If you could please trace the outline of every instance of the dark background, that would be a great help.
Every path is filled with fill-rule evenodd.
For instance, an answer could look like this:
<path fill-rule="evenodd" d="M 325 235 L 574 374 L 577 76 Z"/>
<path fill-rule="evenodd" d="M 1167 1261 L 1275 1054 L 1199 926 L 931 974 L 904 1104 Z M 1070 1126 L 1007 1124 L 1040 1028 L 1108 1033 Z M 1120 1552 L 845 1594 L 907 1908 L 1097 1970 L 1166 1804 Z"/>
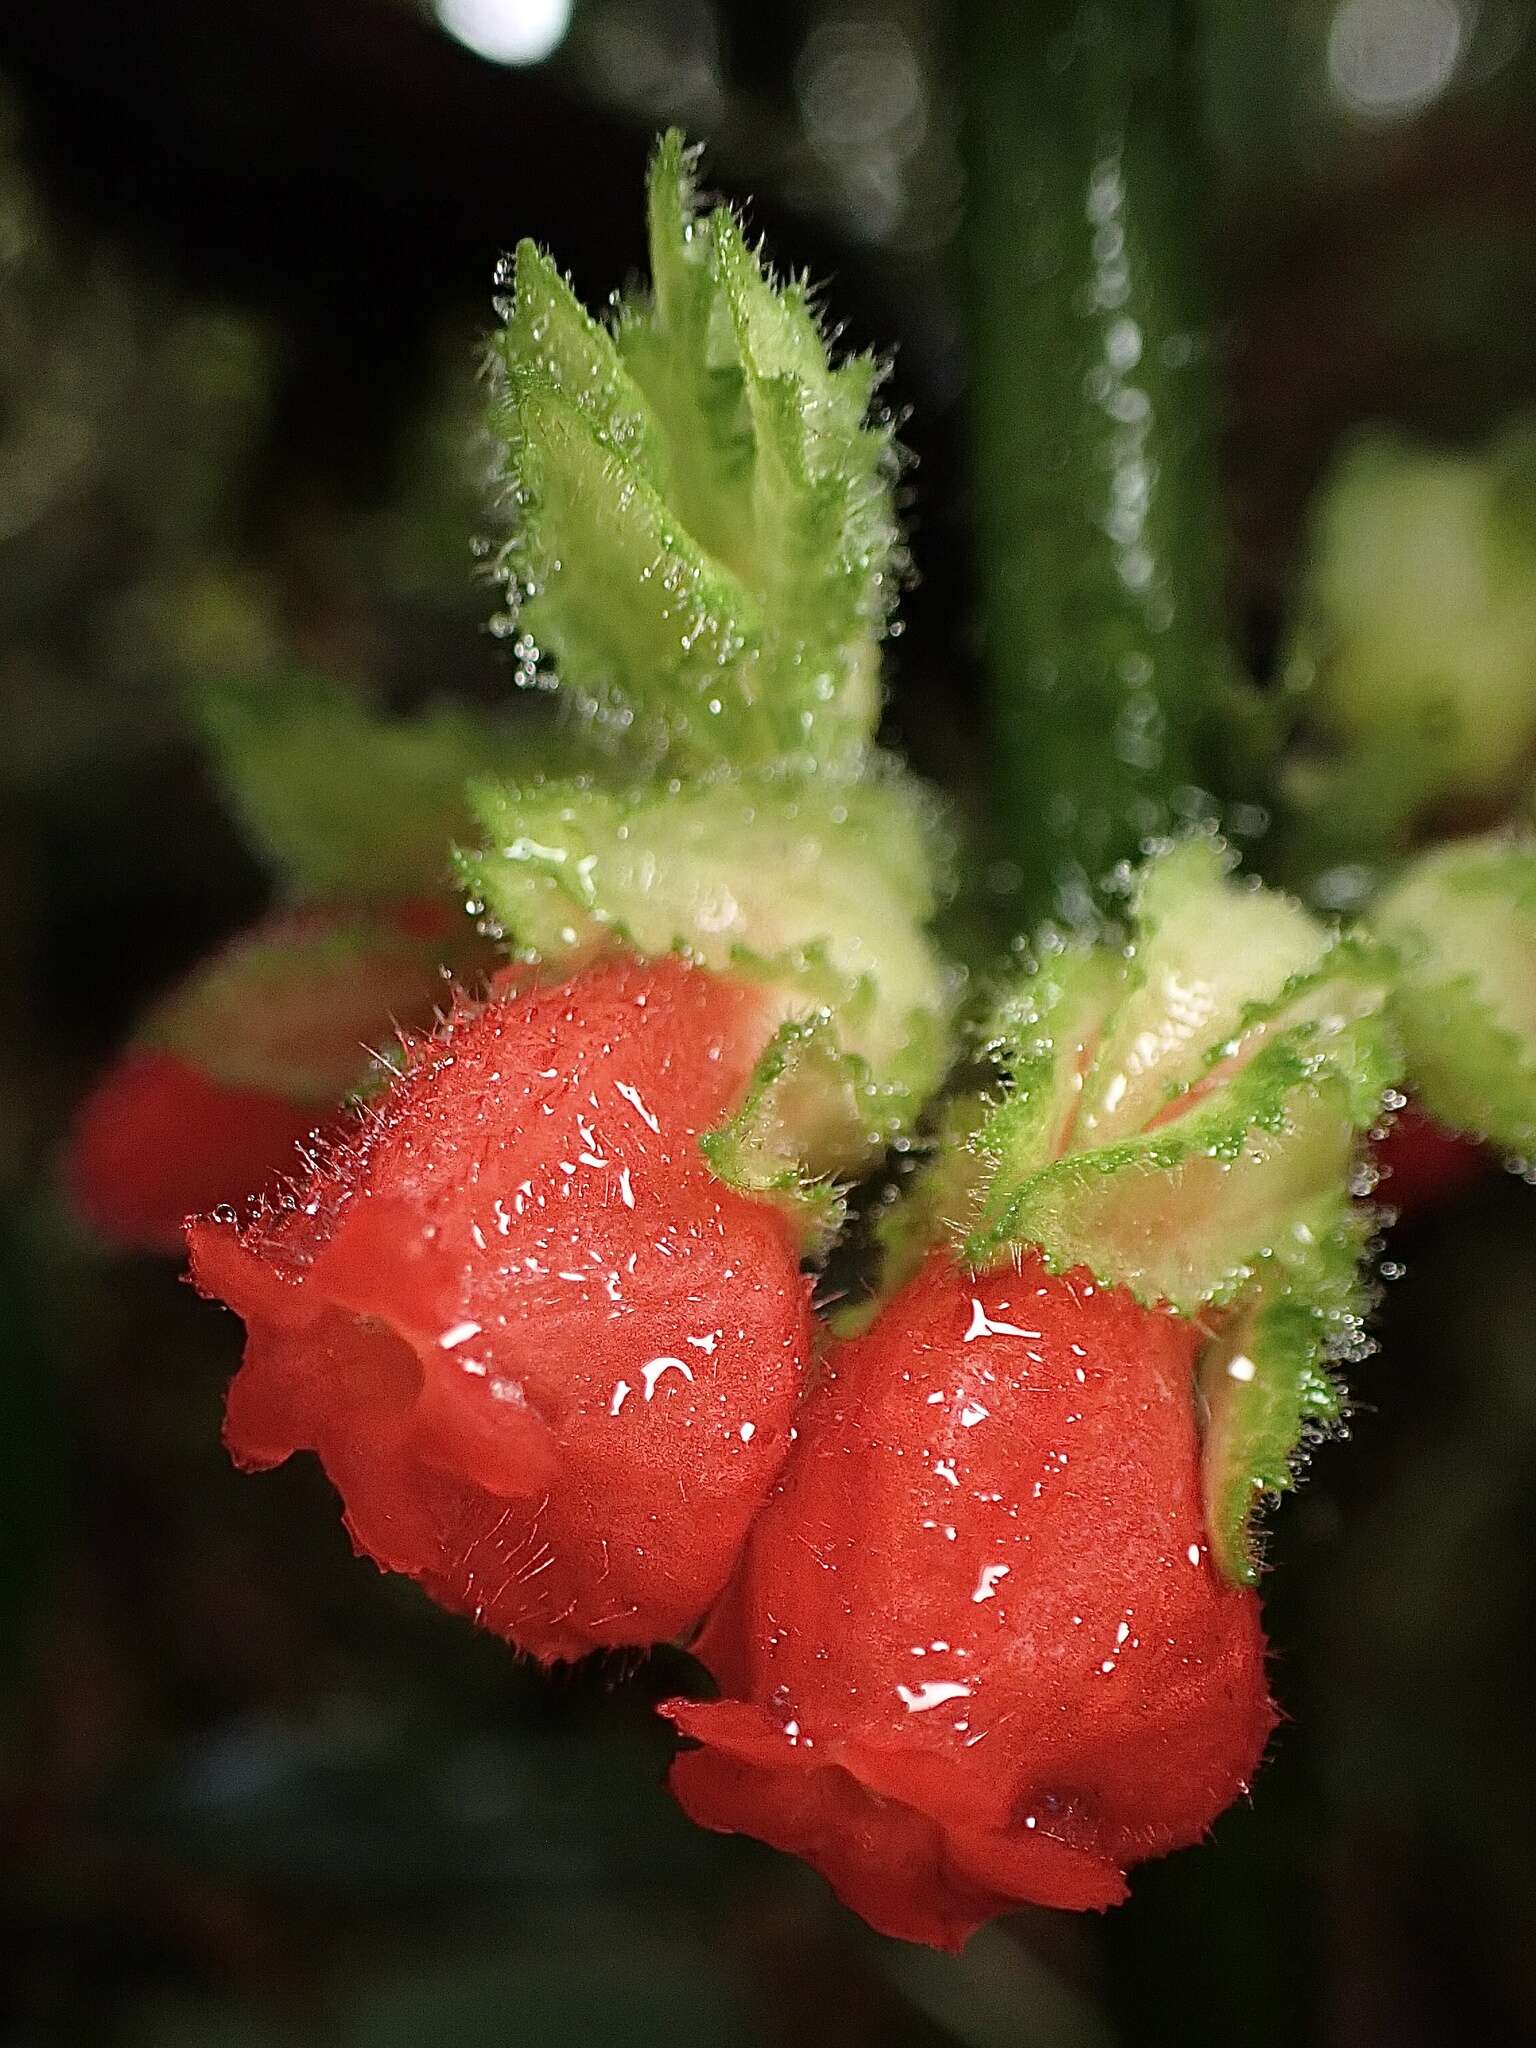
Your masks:
<path fill-rule="evenodd" d="M 870 1936 L 796 1865 L 688 1830 L 658 1787 L 666 1750 L 646 1705 L 672 1685 L 665 1657 L 542 1677 L 352 1557 L 323 1482 L 305 1463 L 242 1480 L 216 1441 L 238 1332 L 159 1263 L 104 1256 L 66 1215 L 56 1161 L 72 1105 L 152 994 L 260 908 L 267 882 L 235 836 L 176 706 L 178 685 L 201 668 L 282 650 L 405 703 L 429 690 L 494 697 L 511 678 L 470 553 L 477 513 L 460 461 L 495 257 L 524 233 L 550 244 L 593 304 L 641 265 L 640 174 L 653 128 L 675 118 L 711 145 L 707 177 L 818 280 L 851 345 L 896 346 L 917 576 L 891 656 L 892 726 L 928 773 L 965 792 L 980 753 L 964 434 L 966 366 L 955 257 L 964 97 L 943 12 L 918 0 L 582 0 L 549 62 L 504 66 L 462 47 L 414 0 L 10 1 L 0 19 L 0 1616 L 0 2043 L 179 2048 L 556 2044 L 1404 2044 L 1525 2037 L 1536 2023 L 1528 1652 L 1536 1433 L 1536 1195 L 1505 1175 L 1392 1241 L 1377 1354 L 1356 1371 L 1354 1425 L 1279 1519 L 1266 1598 L 1285 1725 L 1252 1804 L 1222 1820 L 1214 1844 L 1138 1874 L 1131 1904 L 1103 1922 L 1023 1914 L 951 1962 Z M 1261 676 L 1282 641 L 1304 503 L 1344 429 L 1368 417 L 1459 440 L 1536 401 L 1536 28 L 1524 0 L 1212 0 L 1207 79 L 1225 351 L 1233 616 Z"/>

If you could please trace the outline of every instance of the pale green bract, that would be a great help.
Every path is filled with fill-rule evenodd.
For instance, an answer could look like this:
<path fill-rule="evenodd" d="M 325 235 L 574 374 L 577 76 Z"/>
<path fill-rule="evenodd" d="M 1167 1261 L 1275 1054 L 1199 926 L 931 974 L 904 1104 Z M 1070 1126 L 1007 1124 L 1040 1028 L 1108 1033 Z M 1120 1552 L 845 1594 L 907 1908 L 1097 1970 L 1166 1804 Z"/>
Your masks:
<path fill-rule="evenodd" d="M 1490 1141 L 1525 1163 L 1536 1155 L 1536 838 L 1492 836 L 1452 844 L 1411 862 L 1376 907 L 1373 923 L 1400 956 L 1392 1006 L 1404 1044 L 1409 1085 L 1424 1107 L 1443 1124 Z"/>
<path fill-rule="evenodd" d="M 1529 780 L 1529 754 L 1536 737 L 1536 423 L 1509 426 L 1485 449 L 1463 454 L 1421 447 L 1378 431 L 1356 440 L 1320 493 L 1311 517 L 1310 557 L 1286 679 L 1310 727 L 1310 739 L 1292 766 L 1292 792 L 1318 840 L 1370 858 L 1399 849 L 1412 827 L 1465 808 L 1512 803 Z"/>
<path fill-rule="evenodd" d="M 678 951 L 714 970 L 746 975 L 774 989 L 787 1023 L 818 1023 L 814 1041 L 785 1040 L 771 1048 L 737 1138 L 762 1151 L 764 1113 L 780 1113 L 794 1085 L 796 1153 L 814 1173 L 861 1171 L 911 1120 L 943 1073 L 951 979 L 923 927 L 933 908 L 937 822 L 914 784 L 893 771 L 856 780 L 740 778 L 616 789 L 591 776 L 476 788 L 472 797 L 488 846 L 460 857 L 463 875 L 482 914 L 521 954 L 547 962 L 578 961 L 596 948 L 619 943 L 648 956 Z M 835 1043 L 837 1108 L 810 1106 L 805 1060 L 814 1048 L 816 1072 L 829 1077 Z M 746 1153 L 720 1145 L 710 1152 L 718 1172 Z"/>
<path fill-rule="evenodd" d="M 528 752 L 527 722 L 486 716 L 445 701 L 401 717 L 379 715 L 343 684 L 304 673 L 285 673 L 199 686 L 189 706 L 205 733 L 217 776 L 252 850 L 272 866 L 291 893 L 307 900 L 388 900 L 431 895 L 451 880 L 450 847 L 469 822 L 464 788 L 470 775 L 510 768 Z"/>
<path fill-rule="evenodd" d="M 893 506 L 895 458 L 889 424 L 870 417 L 878 370 L 867 357 L 834 366 L 803 283 L 771 281 L 729 210 L 699 212 L 692 154 L 673 133 L 658 144 L 648 183 L 651 289 L 626 297 L 607 326 L 590 318 L 550 260 L 529 244 L 519 247 L 489 369 L 511 531 L 501 559 L 526 659 L 549 659 L 585 755 L 580 772 L 478 784 L 471 795 L 486 845 L 459 858 L 477 912 L 526 959 L 574 967 L 594 950 L 618 944 L 650 957 L 672 952 L 769 987 L 780 1024 L 739 1110 L 703 1147 L 722 1179 L 792 1206 L 809 1244 L 824 1244 L 842 1211 L 829 1176 L 863 1174 L 913 1123 L 946 1067 L 952 981 L 927 933 L 945 848 L 932 803 L 894 762 L 875 754 L 879 646 L 902 564 Z"/>
<path fill-rule="evenodd" d="M 758 1064 L 744 1103 L 726 1123 L 703 1137 L 702 1148 L 714 1171 L 732 1187 L 782 1203 L 792 1214 L 804 1253 L 815 1258 L 829 1250 L 842 1229 L 847 1204 L 829 1171 L 814 1177 L 802 1163 L 808 1156 L 834 1162 L 861 1139 L 882 1149 L 890 1134 L 890 1097 L 871 1080 L 866 1063 L 843 1052 L 825 1014 L 788 1021 L 780 1026 Z"/>
<path fill-rule="evenodd" d="M 623 304 L 612 332 L 589 318 L 551 262 L 529 243 L 518 248 L 506 325 L 492 347 L 493 429 L 501 442 L 512 532 L 502 559 L 521 631 L 554 655 L 562 689 L 618 739 L 632 767 L 665 756 L 669 773 L 774 768 L 856 770 L 878 714 L 877 651 L 901 566 L 891 487 L 895 463 L 890 428 L 868 415 L 878 372 L 865 357 L 833 367 L 802 283 L 772 284 L 728 210 L 696 215 L 691 156 L 674 133 L 659 144 L 650 177 L 651 292 Z"/>
<path fill-rule="evenodd" d="M 1147 863 L 1133 906 L 1134 942 L 1122 952 L 1078 943 L 1048 956 L 1012 991 L 992 1022 L 991 1048 L 1010 1085 L 969 1135 L 973 1175 L 961 1254 L 977 1270 L 1033 1249 L 1058 1273 L 1080 1267 L 1144 1302 L 1190 1316 L 1229 1308 L 1241 1320 L 1263 1305 L 1252 1376 L 1206 1441 L 1217 1556 L 1232 1577 L 1248 1577 L 1254 1568 L 1245 1532 L 1255 1497 L 1278 1489 L 1304 1424 L 1328 1407 L 1320 1391 L 1343 1324 L 1336 1304 L 1353 1296 L 1359 1245 L 1348 1201 L 1359 1136 L 1373 1124 L 1397 1072 L 1397 1047 L 1384 1015 L 1391 964 L 1385 949 L 1332 935 L 1289 900 L 1235 883 L 1216 842 L 1193 838 Z"/>

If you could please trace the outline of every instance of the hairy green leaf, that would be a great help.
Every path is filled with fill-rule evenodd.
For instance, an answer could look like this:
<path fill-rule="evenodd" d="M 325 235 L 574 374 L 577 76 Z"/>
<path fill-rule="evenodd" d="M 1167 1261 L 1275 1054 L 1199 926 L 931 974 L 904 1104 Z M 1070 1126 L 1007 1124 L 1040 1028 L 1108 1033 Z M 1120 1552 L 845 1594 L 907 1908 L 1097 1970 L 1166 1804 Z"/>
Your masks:
<path fill-rule="evenodd" d="M 1489 1140 L 1525 1161 L 1536 1155 L 1536 839 L 1492 837 L 1449 845 L 1410 864 L 1374 912 L 1376 928 L 1397 950 L 1401 964 L 1394 988 L 1393 1009 L 1405 1048 L 1409 1084 L 1431 1114 L 1448 1126 Z"/>
<path fill-rule="evenodd" d="M 465 787 L 470 775 L 509 771 L 527 752 L 526 738 L 509 723 L 442 702 L 405 718 L 381 716 L 343 685 L 311 675 L 288 674 L 201 686 L 191 705 L 207 736 L 217 774 L 249 843 L 297 894 L 311 899 L 390 899 L 434 893 L 450 877 L 450 847 L 467 823 Z"/>
<path fill-rule="evenodd" d="M 555 649 L 565 694 L 622 741 L 631 760 L 682 754 L 692 760 L 775 758 L 794 736 L 764 696 L 762 617 L 747 591 L 688 536 L 655 486 L 555 382 L 525 372 L 514 381 L 521 522 L 512 553 L 524 591 L 519 623 L 541 646 Z"/>
<path fill-rule="evenodd" d="M 493 424 L 502 444 L 512 532 L 503 559 L 522 629 L 554 658 L 562 687 L 622 741 L 631 762 L 661 758 L 692 769 L 856 768 L 878 716 L 877 650 L 901 565 L 892 502 L 891 430 L 868 419 L 877 374 L 866 360 L 834 367 L 802 284 L 771 282 L 728 211 L 697 214 L 691 154 L 670 134 L 654 156 L 648 197 L 653 288 L 622 306 L 612 334 L 588 318 L 549 261 L 525 243 L 516 256 L 513 295 L 492 352 Z"/>

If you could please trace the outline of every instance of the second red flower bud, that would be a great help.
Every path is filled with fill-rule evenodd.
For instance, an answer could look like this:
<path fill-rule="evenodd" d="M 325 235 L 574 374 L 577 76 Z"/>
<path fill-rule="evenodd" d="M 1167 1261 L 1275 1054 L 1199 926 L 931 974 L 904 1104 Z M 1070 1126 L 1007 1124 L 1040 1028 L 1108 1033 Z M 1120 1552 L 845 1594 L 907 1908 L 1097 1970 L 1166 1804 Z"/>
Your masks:
<path fill-rule="evenodd" d="M 698 1137 L 734 1108 L 776 1019 L 762 990 L 669 960 L 609 958 L 563 982 L 460 1007 L 439 1032 L 412 1045 L 405 1074 L 324 1157 L 292 1205 L 192 1227 L 195 1283 L 237 1309 L 249 1327 L 245 1361 L 230 1391 L 226 1438 L 242 1465 L 270 1467 L 297 1450 L 315 1450 L 341 1495 L 356 1547 L 543 1660 L 574 1658 L 599 1645 L 647 1643 L 688 1631 L 720 1589 L 784 1453 L 811 1341 L 808 1289 L 782 1212 L 722 1185 L 699 1154 Z"/>

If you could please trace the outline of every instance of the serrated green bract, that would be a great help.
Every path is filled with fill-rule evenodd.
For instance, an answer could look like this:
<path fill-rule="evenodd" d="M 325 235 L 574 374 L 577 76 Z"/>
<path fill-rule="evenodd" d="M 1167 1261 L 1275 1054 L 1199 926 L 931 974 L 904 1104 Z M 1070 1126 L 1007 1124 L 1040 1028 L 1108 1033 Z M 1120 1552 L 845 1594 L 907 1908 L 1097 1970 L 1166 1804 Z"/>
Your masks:
<path fill-rule="evenodd" d="M 1085 1265 L 1101 1279 L 1188 1314 L 1233 1298 L 1266 1260 L 1286 1253 L 1294 1221 L 1349 1178 L 1356 1134 L 1372 1123 L 1395 1073 L 1395 1046 L 1383 1020 L 1388 966 L 1381 953 L 1356 941 L 1334 939 L 1295 905 L 1228 880 L 1213 842 L 1192 839 L 1148 864 L 1136 901 L 1136 940 L 1123 956 L 1077 946 L 1037 967 L 998 1015 L 993 1048 L 1012 1085 L 971 1141 L 983 1175 L 978 1216 L 964 1243 L 965 1257 L 980 1269 L 1024 1246 L 1038 1248 L 1056 1271 Z"/>
<path fill-rule="evenodd" d="M 828 1176 L 841 1155 L 849 1171 L 857 1171 L 860 1135 L 882 1150 L 888 1141 L 887 1106 L 862 1061 L 841 1051 L 828 1018 L 820 1015 L 782 1024 L 759 1061 L 745 1100 L 730 1120 L 701 1139 L 703 1152 L 718 1177 L 738 1190 L 776 1200 L 791 1213 L 805 1255 L 815 1257 L 827 1252 L 842 1227 L 845 1205 L 837 1185 Z M 811 1177 L 802 1163 L 808 1156 L 829 1162 L 821 1177 Z"/>
<path fill-rule="evenodd" d="M 1410 864 L 1374 911 L 1375 927 L 1396 950 L 1400 961 L 1392 1008 L 1404 1043 L 1409 1084 L 1426 1109 L 1443 1124 L 1488 1140 L 1525 1162 L 1536 1156 L 1536 839 L 1490 836 L 1447 846 Z"/>
<path fill-rule="evenodd" d="M 695 214 L 690 155 L 672 135 L 657 149 L 650 178 L 651 293 L 625 304 L 611 334 L 588 317 L 551 264 L 527 243 L 518 250 L 506 323 L 492 350 L 493 422 L 503 445 L 511 535 L 502 558 L 523 631 L 554 657 L 564 691 L 622 741 L 631 763 L 661 758 L 682 769 L 856 768 L 878 715 L 877 650 L 898 573 L 890 429 L 868 422 L 875 372 L 866 360 L 833 367 L 803 286 L 771 284 L 730 213 Z"/>
<path fill-rule="evenodd" d="M 1348 1184 L 1353 1150 L 1352 1083 L 1359 1069 L 1378 1071 L 1384 1087 L 1393 1069 L 1358 1032 L 1341 1033 L 1333 1044 L 1316 1027 L 1302 1026 L 1260 1050 L 1242 1069 L 1166 1126 L 1105 1146 L 1069 1152 L 1015 1185 L 1006 1179 L 1007 1160 L 988 1191 L 981 1221 L 966 1241 L 965 1257 L 976 1266 L 989 1266 L 1018 1246 L 1038 1246 L 1054 1272 L 1085 1266 L 1104 1284 L 1120 1284 L 1146 1303 L 1165 1302 L 1187 1315 L 1232 1300 L 1267 1260 L 1285 1252 L 1296 1218 L 1332 1186 Z M 990 1147 L 984 1131 L 977 1147 Z"/>
<path fill-rule="evenodd" d="M 548 655 L 588 752 L 580 773 L 477 785 L 473 805 L 489 844 L 460 860 L 479 912 L 526 958 L 572 966 L 592 950 L 619 944 L 649 956 L 675 951 L 770 988 L 781 1029 L 764 1051 L 745 1102 L 704 1148 L 721 1178 L 793 1206 L 810 1241 L 826 1238 L 841 1210 L 829 1176 L 861 1173 L 912 1123 L 945 1068 L 951 980 L 927 934 L 941 852 L 931 804 L 871 746 L 878 712 L 878 652 L 899 566 L 890 428 L 869 418 L 878 372 L 868 359 L 834 366 L 803 283 L 771 281 L 729 211 L 699 211 L 692 153 L 668 134 L 653 157 L 648 194 L 651 288 L 628 296 L 609 326 L 592 321 L 549 260 L 524 243 L 489 365 L 512 529 L 502 559 L 524 644 Z"/>
<path fill-rule="evenodd" d="M 1327 1367 L 1358 1329 L 1357 1265 L 1366 1225 L 1349 1206 L 1358 1148 L 1398 1071 L 1397 1043 L 1384 1015 L 1392 964 L 1387 948 L 1331 934 L 1287 899 L 1234 882 L 1216 842 L 1193 838 L 1148 863 L 1132 901 L 1133 943 L 1122 951 L 1076 943 L 1044 956 L 993 1015 L 989 1045 L 1009 1084 L 967 1140 L 976 1175 L 961 1253 L 978 1270 L 1031 1248 L 1057 1273 L 1084 1266 L 1099 1281 L 1191 1317 L 1227 1314 L 1206 1371 L 1210 1417 L 1205 1453 L 1212 1547 L 1225 1572 L 1246 1579 L 1254 1568 L 1247 1527 L 1256 1501 L 1287 1486 L 1297 1441 L 1334 1411 L 1338 1397 Z"/>
<path fill-rule="evenodd" d="M 469 776 L 513 767 L 528 745 L 505 719 L 492 719 L 444 702 L 402 718 L 378 715 L 345 686 L 313 676 L 290 674 L 201 687 L 190 705 L 207 736 L 219 780 L 253 849 L 274 867 L 293 893 L 308 899 L 390 899 L 431 894 L 451 877 L 450 846 L 468 822 L 464 788 Z"/>
<path fill-rule="evenodd" d="M 547 962 L 573 961 L 599 945 L 621 943 L 650 956 L 679 950 L 716 971 L 741 973 L 774 987 L 786 1018 L 830 1017 L 840 1054 L 859 1059 L 868 1073 L 860 1086 L 881 1102 L 885 1140 L 908 1124 L 942 1073 L 951 990 L 948 975 L 923 927 L 933 907 L 935 821 L 912 783 L 893 773 L 847 783 L 767 777 L 616 789 L 590 776 L 475 788 L 473 804 L 489 845 L 460 859 L 466 881 L 491 924 L 521 952 Z M 845 1144 L 832 1158 L 813 1118 L 805 1134 L 814 1171 L 847 1170 L 855 1161 Z"/>
<path fill-rule="evenodd" d="M 1136 936 L 1119 999 L 1106 1019 L 1083 1083 L 1075 1134 L 1076 1146 L 1105 1145 L 1139 1130 L 1205 1075 L 1207 1050 L 1229 1039 L 1254 1007 L 1270 1001 L 1316 964 L 1324 941 L 1321 929 L 1299 906 L 1274 891 L 1227 880 L 1225 859 L 1213 840 L 1193 837 L 1146 864 L 1140 872 L 1130 908 Z"/>
<path fill-rule="evenodd" d="M 1460 810 L 1506 805 L 1527 781 L 1536 718 L 1536 426 L 1526 420 L 1505 429 L 1486 449 L 1464 454 L 1421 447 L 1375 431 L 1352 445 L 1319 495 L 1311 520 L 1311 563 L 1301 592 L 1299 628 L 1285 674 L 1311 735 L 1292 766 L 1292 787 L 1308 841 L 1320 858 L 1369 858 L 1400 849 L 1414 826 Z"/>
<path fill-rule="evenodd" d="M 1004 1174 L 1010 1183 L 1049 1165 L 1064 1149 L 1081 1105 L 1085 1075 L 1111 1012 L 1124 993 L 1128 978 L 1128 962 L 1107 950 L 1082 943 L 1045 957 L 1035 972 L 1019 980 L 994 1013 L 985 1036 L 989 1050 L 1011 1078 L 1010 1090 L 973 1129 L 970 1148 L 982 1165 L 994 1195 Z"/>
<path fill-rule="evenodd" d="M 622 360 L 646 395 L 657 418 L 667 422 L 667 492 L 685 528 L 719 561 L 734 568 L 749 557 L 753 446 L 743 400 L 742 375 L 729 320 L 715 277 L 714 249 L 709 227 L 699 219 L 694 173 L 698 154 L 673 130 L 659 140 L 648 178 L 647 220 L 652 290 L 631 294 L 621 305 L 614 335 Z"/>
<path fill-rule="evenodd" d="M 1340 1190 L 1294 1235 L 1290 1251 L 1267 1264 L 1223 1331 L 1205 1348 L 1200 1365 L 1203 1430 L 1202 1478 L 1208 1539 L 1218 1568 L 1235 1581 L 1253 1583 L 1260 1565 L 1252 1533 L 1254 1509 L 1295 1485 L 1299 1457 L 1309 1441 L 1321 1436 L 1341 1415 L 1343 1396 L 1333 1368 L 1360 1356 L 1368 1295 L 1360 1270 L 1370 1223 L 1369 1213 L 1349 1204 Z"/>

